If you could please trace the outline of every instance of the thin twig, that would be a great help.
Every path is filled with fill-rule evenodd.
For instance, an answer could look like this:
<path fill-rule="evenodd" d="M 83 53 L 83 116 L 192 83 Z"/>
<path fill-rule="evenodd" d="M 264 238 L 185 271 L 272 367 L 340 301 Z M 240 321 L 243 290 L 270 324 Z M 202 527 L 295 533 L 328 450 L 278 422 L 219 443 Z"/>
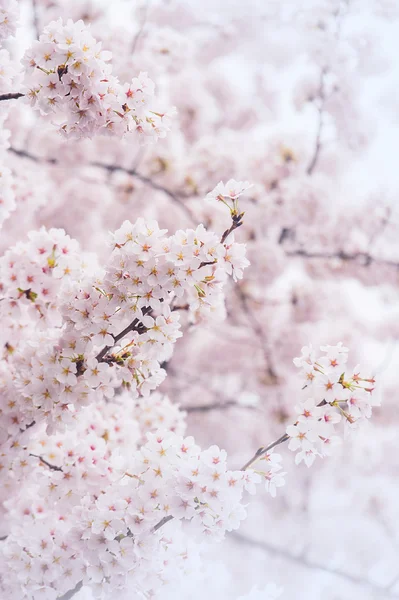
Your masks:
<path fill-rule="evenodd" d="M 54 465 L 50 463 L 42 457 L 31 453 L 28 455 L 39 459 L 41 463 L 42 463 L 47 466 L 50 470 L 58 471 L 62 472 L 63 470 L 62 468 L 56 465 Z"/>
<path fill-rule="evenodd" d="M 285 434 L 274 442 L 270 444 L 266 447 L 259 448 L 252 458 L 240 469 L 243 471 L 247 470 L 249 467 L 275 447 L 289 440 L 291 438 L 286 434 Z"/>
<path fill-rule="evenodd" d="M 224 402 L 216 402 L 211 404 L 197 405 L 185 406 L 181 406 L 180 409 L 188 413 L 203 412 L 209 412 L 215 410 L 224 410 L 228 408 L 235 407 L 246 409 L 256 409 L 256 406 L 242 404 L 234 400 L 228 400 Z"/>

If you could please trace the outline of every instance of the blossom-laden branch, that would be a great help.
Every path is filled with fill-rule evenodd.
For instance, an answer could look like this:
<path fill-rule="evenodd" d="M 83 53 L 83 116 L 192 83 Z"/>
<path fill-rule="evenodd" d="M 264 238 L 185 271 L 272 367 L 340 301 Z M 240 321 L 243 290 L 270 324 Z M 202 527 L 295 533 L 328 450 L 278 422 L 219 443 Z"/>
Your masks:
<path fill-rule="evenodd" d="M 113 135 L 120 137 L 135 131 L 139 136 L 150 138 L 154 141 L 165 136 L 169 128 L 169 121 L 175 111 L 163 112 L 151 110 L 150 105 L 155 94 L 154 84 L 144 72 L 139 73 L 138 77 L 132 79 L 130 83 L 121 84 L 116 76 L 112 75 L 112 68 L 109 63 L 112 56 L 110 52 L 101 50 L 101 43 L 97 43 L 82 20 L 75 22 L 68 20 L 66 24 L 60 19 L 48 24 L 41 35 L 26 52 L 22 62 L 25 68 L 24 89 L 32 107 L 44 115 L 55 117 L 62 120 L 59 131 L 65 138 L 91 138 L 97 134 Z"/>

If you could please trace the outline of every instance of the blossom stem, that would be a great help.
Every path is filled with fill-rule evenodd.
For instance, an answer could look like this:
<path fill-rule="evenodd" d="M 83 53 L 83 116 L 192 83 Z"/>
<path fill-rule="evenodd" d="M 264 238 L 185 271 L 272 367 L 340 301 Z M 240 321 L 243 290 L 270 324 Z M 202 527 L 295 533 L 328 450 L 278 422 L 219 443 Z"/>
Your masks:
<path fill-rule="evenodd" d="M 242 218 L 243 220 L 244 213 L 240 213 L 242 214 L 238 214 L 232 215 L 232 223 L 229 229 L 226 230 L 223 234 L 220 241 L 223 245 L 227 238 L 227 237 L 236 229 L 242 225 L 243 223 Z"/>

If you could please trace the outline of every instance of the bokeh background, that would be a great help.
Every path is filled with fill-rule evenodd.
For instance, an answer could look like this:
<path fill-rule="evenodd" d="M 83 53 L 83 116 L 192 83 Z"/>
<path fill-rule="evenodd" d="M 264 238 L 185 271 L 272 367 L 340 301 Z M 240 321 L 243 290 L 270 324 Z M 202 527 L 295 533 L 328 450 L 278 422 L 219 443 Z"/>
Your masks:
<path fill-rule="evenodd" d="M 145 70 L 156 83 L 160 106 L 178 108 L 170 134 L 153 146 L 138 146 L 136 142 L 107 138 L 67 143 L 25 104 L 15 103 L 6 124 L 12 133 L 6 161 L 15 174 L 17 206 L 4 225 L 0 240 L 1 251 L 41 225 L 63 228 L 87 250 L 106 256 L 108 232 L 140 216 L 155 218 L 172 232 L 201 222 L 221 233 L 228 224 L 224 210 L 204 203 L 204 196 L 221 180 L 247 180 L 255 184 L 241 206 L 246 218 L 235 239 L 246 242 L 251 266 L 228 294 L 226 321 L 197 326 L 185 322 L 186 333 L 166 367 L 168 376 L 161 390 L 188 412 L 188 431 L 203 445 L 216 444 L 228 450 L 231 468 L 240 467 L 258 447 L 278 438 L 292 419 L 302 383 L 291 360 L 310 342 L 315 346 L 342 342 L 349 347 L 352 366 L 361 363 L 363 372 L 377 376 L 377 393 L 382 403 L 370 423 L 348 437 L 332 458 L 317 461 L 311 468 L 295 465 L 289 449 L 283 448 L 287 484 L 272 498 L 264 491 L 249 500 L 247 522 L 209 552 L 202 584 L 208 598 L 229 599 L 272 581 L 284 588 L 283 598 L 295 600 L 363 600 L 399 598 L 399 397 L 399 215 L 398 207 L 399 3 L 395 0 L 162 0 L 134 1 L 36 0 L 21 3 L 23 26 L 9 50 L 20 56 L 38 31 L 53 18 L 83 19 L 113 55 L 114 70 L 123 81 Z M 172 598 L 192 598 L 190 588 L 177 590 Z"/>

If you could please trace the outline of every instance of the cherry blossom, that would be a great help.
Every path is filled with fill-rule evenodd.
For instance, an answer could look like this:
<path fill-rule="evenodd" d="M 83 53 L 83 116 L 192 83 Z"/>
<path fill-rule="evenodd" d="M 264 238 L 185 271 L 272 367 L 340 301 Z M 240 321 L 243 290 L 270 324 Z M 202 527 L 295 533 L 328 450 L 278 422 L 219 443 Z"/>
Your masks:
<path fill-rule="evenodd" d="M 46 26 L 42 35 L 25 54 L 22 63 L 26 71 L 24 90 L 32 106 L 45 116 L 56 119 L 61 133 L 67 137 L 91 137 L 97 133 L 121 136 L 128 132 L 135 131 L 148 138 L 156 139 L 165 136 L 173 111 L 162 113 L 150 110 L 149 104 L 154 94 L 154 84 L 143 71 L 129 83 L 121 85 L 116 77 L 112 75 L 112 67 L 108 62 L 111 58 L 111 53 L 101 49 L 101 43 L 96 42 L 89 30 L 81 20 L 75 23 L 70 19 L 64 24 L 60 18 Z"/>
<path fill-rule="evenodd" d="M 17 34 L 0 48 L 0 248 L 0 343 L 0 596 L 4 598 L 145 598 L 174 599 L 178 588 L 185 597 L 233 599 L 246 594 L 274 598 L 281 591 L 265 584 L 275 579 L 294 598 L 395 596 L 397 517 L 395 501 L 395 440 L 397 303 L 397 188 L 391 151 L 395 77 L 393 52 L 398 13 L 391 3 L 303 1 L 295 3 L 223 2 L 119 2 L 38 0 L 23 4 L 18 31 L 16 2 L 1 2 L 0 38 Z M 308 339 L 312 342 L 294 362 L 299 368 L 296 378 L 291 359 Z M 370 417 L 384 395 L 383 409 Z"/>

